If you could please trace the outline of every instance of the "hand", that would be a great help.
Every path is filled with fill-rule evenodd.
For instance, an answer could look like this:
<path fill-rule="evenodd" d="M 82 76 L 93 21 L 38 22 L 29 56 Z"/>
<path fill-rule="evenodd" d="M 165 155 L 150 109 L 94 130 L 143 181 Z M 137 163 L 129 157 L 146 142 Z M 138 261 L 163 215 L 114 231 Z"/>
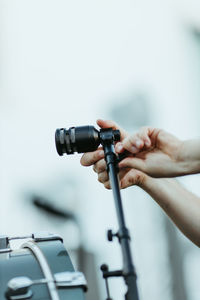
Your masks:
<path fill-rule="evenodd" d="M 106 169 L 107 169 L 105 160 L 104 159 L 104 152 L 101 146 L 96 150 L 97 151 L 84 153 L 80 161 L 83 166 L 89 166 L 93 165 L 93 169 L 98 175 L 98 179 L 100 182 L 104 184 L 105 188 L 110 189 L 110 184 L 108 176 Z M 133 184 L 142 185 L 143 182 L 146 175 L 141 172 L 140 171 L 126 168 L 125 169 L 121 169 L 119 173 L 120 185 L 121 188 L 125 188 Z M 123 141 L 127 136 L 128 138 L 128 134 L 115 123 L 111 121 L 109 121 L 97 120 L 97 124 L 102 128 L 113 128 L 114 130 L 119 129 L 121 134 L 121 141 Z"/>
<path fill-rule="evenodd" d="M 98 161 L 104 161 L 105 164 L 104 157 L 104 152 L 102 147 L 99 147 L 96 151 L 84 153 L 80 161 L 83 166 L 90 166 L 94 164 Z M 97 120 L 97 124 L 102 128 L 111 128 L 114 130 L 118 129 L 119 130 L 120 130 L 121 141 L 125 139 L 124 138 L 128 136 L 128 134 L 114 122 L 112 121 L 108 121 L 100 120 L 101 119 Z"/>
<path fill-rule="evenodd" d="M 122 142 L 118 142 L 115 148 L 117 153 L 122 153 L 126 150 L 128 154 L 126 158 L 119 163 L 120 169 L 129 168 L 127 169 L 134 168 L 154 177 L 170 177 L 183 175 L 187 173 L 185 160 L 182 154 L 183 142 L 174 136 L 168 133 L 163 130 L 149 127 L 145 127 L 140 129 L 138 133 L 131 135 L 127 136 Z"/>
<path fill-rule="evenodd" d="M 138 170 L 132 168 L 128 168 L 122 169 L 122 167 L 119 171 L 118 177 L 119 179 L 119 185 L 121 189 L 124 189 L 130 186 L 135 185 L 142 187 L 140 188 L 145 188 L 146 183 L 146 179 L 150 177 L 144 173 Z M 98 175 L 98 181 L 105 185 L 103 186 L 108 189 L 111 189 L 110 183 L 107 171 L 106 170 L 106 164 L 104 164 L 100 165 L 98 161 L 95 165 L 94 163 L 93 169 Z"/>

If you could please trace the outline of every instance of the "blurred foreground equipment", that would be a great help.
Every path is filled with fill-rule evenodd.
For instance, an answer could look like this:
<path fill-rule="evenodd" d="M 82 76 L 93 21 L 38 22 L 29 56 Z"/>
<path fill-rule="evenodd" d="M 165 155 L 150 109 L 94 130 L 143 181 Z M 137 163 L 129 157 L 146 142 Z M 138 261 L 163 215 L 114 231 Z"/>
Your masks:
<path fill-rule="evenodd" d="M 30 299 L 37 300 L 41 299 L 62 300 L 66 299 L 83 300 L 85 299 L 84 293 L 87 289 L 86 281 L 83 274 L 75 271 L 68 254 L 63 245 L 63 241 L 61 237 L 53 234 L 35 233 L 29 236 L 21 237 L 16 237 L 0 236 L 0 280 L 1 284 L 0 297 L 1 300 L 9 299 L 7 300 Z M 22 240 L 23 242 L 18 250 L 14 250 L 12 247 L 10 242 L 14 240 Z"/>
<path fill-rule="evenodd" d="M 97 273 L 95 267 L 95 254 L 85 249 L 82 239 L 81 234 L 81 226 L 76 215 L 72 211 L 65 209 L 64 205 L 60 206 L 56 205 L 56 201 L 49 200 L 43 196 L 34 195 L 30 198 L 32 203 L 43 215 L 47 215 L 51 222 L 54 222 L 55 219 L 60 219 L 63 223 L 63 227 L 66 222 L 66 227 L 69 222 L 73 222 L 74 226 L 77 228 L 79 237 L 79 243 L 77 247 L 72 249 L 68 249 L 73 262 L 77 267 L 78 269 L 82 271 L 85 276 L 87 280 L 88 286 L 88 290 L 85 296 L 86 300 L 100 300 L 98 283 L 97 282 Z M 66 244 L 70 244 L 70 240 L 73 236 L 66 233 L 66 239 L 65 237 Z"/>

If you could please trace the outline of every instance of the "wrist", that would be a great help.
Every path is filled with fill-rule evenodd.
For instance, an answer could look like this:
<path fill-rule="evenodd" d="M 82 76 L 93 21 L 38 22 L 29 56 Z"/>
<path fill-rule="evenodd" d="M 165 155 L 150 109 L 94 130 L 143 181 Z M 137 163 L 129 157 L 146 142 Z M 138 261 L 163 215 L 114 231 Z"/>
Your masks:
<path fill-rule="evenodd" d="M 139 187 L 148 192 L 148 191 L 152 189 L 155 183 L 153 182 L 157 180 L 156 179 L 151 177 L 144 173 L 143 174 L 141 178 L 139 183 L 138 184 Z"/>
<path fill-rule="evenodd" d="M 178 159 L 179 163 L 181 166 L 181 172 L 184 174 L 182 175 L 198 173 L 200 172 L 200 140 L 196 139 L 197 140 L 187 140 L 182 142 L 181 145 L 179 152 L 180 153 Z"/>

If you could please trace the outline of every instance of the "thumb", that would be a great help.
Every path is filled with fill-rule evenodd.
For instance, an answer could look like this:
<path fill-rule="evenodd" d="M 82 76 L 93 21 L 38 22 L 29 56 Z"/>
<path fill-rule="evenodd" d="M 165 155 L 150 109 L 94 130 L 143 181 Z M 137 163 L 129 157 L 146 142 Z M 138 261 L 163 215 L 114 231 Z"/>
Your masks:
<path fill-rule="evenodd" d="M 121 183 L 121 187 L 122 189 L 133 185 L 137 185 L 141 187 L 142 187 L 146 177 L 148 176 L 142 172 L 139 171 L 134 169 L 131 169 L 130 171 L 126 173 L 124 177 L 122 178 Z"/>
<path fill-rule="evenodd" d="M 141 158 L 131 157 L 126 157 L 126 158 L 122 160 L 119 164 L 119 168 L 132 168 L 145 172 L 146 170 L 146 166 L 144 160 L 140 159 Z"/>
<path fill-rule="evenodd" d="M 113 121 L 109 120 L 106 120 L 98 119 L 96 122 L 99 127 L 104 128 L 112 128 L 114 130 L 120 130 L 121 137 L 121 141 L 122 140 L 128 135 L 126 131 L 119 126 L 118 124 Z"/>

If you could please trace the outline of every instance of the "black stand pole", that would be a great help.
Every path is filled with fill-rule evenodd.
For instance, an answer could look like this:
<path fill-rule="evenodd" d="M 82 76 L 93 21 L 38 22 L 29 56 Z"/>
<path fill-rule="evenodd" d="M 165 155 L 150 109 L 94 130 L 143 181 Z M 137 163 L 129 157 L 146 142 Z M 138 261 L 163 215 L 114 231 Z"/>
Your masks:
<path fill-rule="evenodd" d="M 125 283 L 127 286 L 127 291 L 125 295 L 125 300 L 139 300 L 136 282 L 136 276 L 132 260 L 130 248 L 130 237 L 128 229 L 126 227 L 122 204 L 118 178 L 117 175 L 118 170 L 117 159 L 114 149 L 114 142 L 120 140 L 120 130 L 113 130 L 112 128 L 100 129 L 100 132 L 92 126 L 82 126 L 80 127 L 72 127 L 68 130 L 62 128 L 56 130 L 56 147 L 59 155 L 68 154 L 73 154 L 74 152 L 83 153 L 96 150 L 101 143 L 104 150 L 106 163 L 110 181 L 113 192 L 119 227 L 119 231 L 114 235 L 110 229 L 108 232 L 108 240 L 112 241 L 113 237 L 117 237 L 121 246 L 123 262 L 123 266 L 122 270 L 110 271 L 109 270 L 107 265 L 102 265 L 101 268 L 106 283 L 107 295 L 107 300 L 112 300 L 110 296 L 108 285 L 108 278 L 118 276 L 124 278 Z"/>
<path fill-rule="evenodd" d="M 108 231 L 108 238 L 111 242 L 114 236 L 117 236 L 121 246 L 123 261 L 123 267 L 122 271 L 109 272 L 107 266 L 102 270 L 104 279 L 107 279 L 108 277 L 119 276 L 123 276 L 127 287 L 127 291 L 125 295 L 125 300 L 139 300 L 138 293 L 136 282 L 136 275 L 132 260 L 130 248 L 130 237 L 129 232 L 126 226 L 125 221 L 123 210 L 121 197 L 117 172 L 117 159 L 114 148 L 113 135 L 109 130 L 103 129 L 101 132 L 101 139 L 104 150 L 110 182 L 112 188 L 115 204 L 117 215 L 118 222 L 119 226 L 119 231 L 115 234 L 112 233 L 112 231 Z"/>

